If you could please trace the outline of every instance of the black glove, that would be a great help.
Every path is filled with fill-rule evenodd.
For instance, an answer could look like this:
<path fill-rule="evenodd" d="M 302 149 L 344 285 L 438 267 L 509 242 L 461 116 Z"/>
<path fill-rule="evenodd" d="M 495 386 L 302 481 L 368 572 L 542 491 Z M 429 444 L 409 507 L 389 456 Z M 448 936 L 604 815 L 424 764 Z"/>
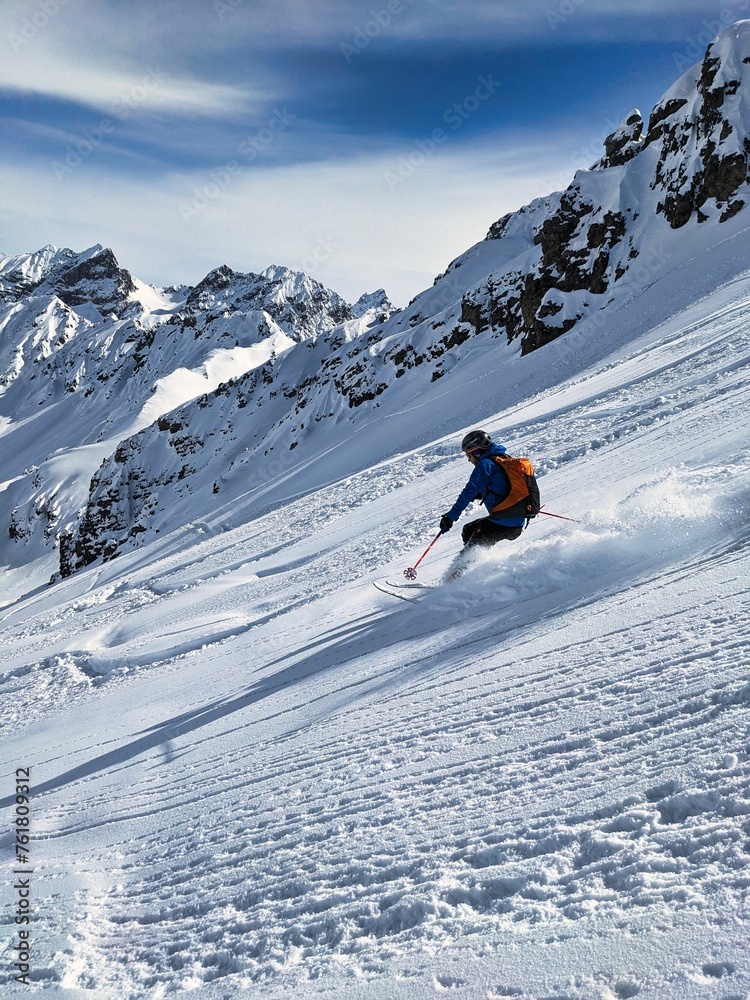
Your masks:
<path fill-rule="evenodd" d="M 452 528 L 454 522 L 446 515 L 448 514 L 443 514 L 440 521 L 440 530 L 443 534 L 447 532 Z"/>

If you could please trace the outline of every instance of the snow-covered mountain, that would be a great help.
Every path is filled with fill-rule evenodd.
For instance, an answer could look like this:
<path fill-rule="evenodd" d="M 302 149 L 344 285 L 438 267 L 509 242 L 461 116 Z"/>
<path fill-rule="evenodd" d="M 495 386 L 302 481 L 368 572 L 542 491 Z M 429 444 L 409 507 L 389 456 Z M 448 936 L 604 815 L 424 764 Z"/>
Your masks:
<path fill-rule="evenodd" d="M 0 543 L 0 563 L 21 568 L 46 557 L 85 502 L 91 477 L 104 458 L 117 452 L 118 444 L 177 406 L 263 364 L 302 342 L 324 340 L 343 325 L 353 332 L 394 309 L 382 291 L 351 307 L 339 296 L 306 275 L 275 265 L 258 274 L 240 274 L 225 266 L 212 271 L 197 285 L 155 289 L 122 270 L 111 250 L 96 246 L 80 254 L 48 246 L 34 254 L 0 258 L 0 409 L 3 415 L 2 458 L 5 471 L 5 517 L 10 543 Z"/>
<path fill-rule="evenodd" d="M 53 295 L 69 307 L 93 304 L 103 315 L 122 312 L 135 288 L 133 280 L 127 271 L 120 268 L 112 252 L 98 245 L 78 254 L 69 249 L 59 249 L 49 245 L 35 253 L 12 257 L 0 256 L 0 297 L 3 302 L 15 302 L 33 293 Z"/>
<path fill-rule="evenodd" d="M 122 442 L 93 477 L 86 513 L 61 544 L 61 571 L 66 574 L 98 557 L 107 558 L 175 522 L 215 508 L 217 494 L 227 503 L 310 462 L 330 462 L 330 477 L 342 474 L 342 448 L 350 453 L 348 472 L 357 472 L 368 462 L 424 440 L 424 427 L 395 442 L 385 435 L 377 455 L 359 453 L 349 445 L 361 426 L 400 412 L 417 400 L 424 407 L 450 393 L 460 369 L 477 363 L 494 372 L 519 353 L 524 356 L 583 323 L 605 327 L 615 306 L 630 300 L 661 275 L 673 271 L 687 254 L 705 253 L 747 225 L 743 211 L 748 191 L 750 36 L 744 25 L 727 30 L 708 50 L 702 63 L 684 75 L 664 96 L 645 125 L 637 110 L 605 141 L 604 156 L 588 171 L 579 171 L 567 189 L 538 200 L 492 225 L 486 239 L 456 259 L 440 277 L 405 310 L 352 335 L 345 325 L 330 335 L 277 355 Z M 202 293 L 195 300 L 201 310 L 216 308 Z"/>
<path fill-rule="evenodd" d="M 0 844 L 6 866 L 1 996 L 151 1000 L 189 992 L 195 999 L 544 1000 L 729 1000 L 750 995 L 750 683 L 750 232 L 745 179 L 727 197 L 704 193 L 746 140 L 712 118 L 719 109 L 735 130 L 743 120 L 750 21 L 730 28 L 666 101 L 688 100 L 644 131 L 633 116 L 607 143 L 606 162 L 578 174 L 569 192 L 545 198 L 497 226 L 402 313 L 383 321 L 381 295 L 312 336 L 282 323 L 297 310 L 278 302 L 275 268 L 259 301 L 260 276 L 210 275 L 203 308 L 188 309 L 192 288 L 157 290 L 123 278 L 107 251 L 54 251 L 2 263 L 4 279 L 3 499 L 79 479 L 86 462 L 101 462 L 80 527 L 63 546 L 72 574 L 43 587 L 67 513 L 51 511 L 49 548 L 4 576 L 10 597 L 2 610 Z M 392 599 L 371 585 L 415 563 L 466 479 L 460 436 L 477 424 L 536 462 L 545 507 L 576 521 L 538 516 L 518 540 L 479 554 L 461 579 L 440 583 L 461 545 L 458 529 L 441 537 L 419 569 L 419 581 L 434 585 L 416 605 Z M 528 314 L 554 233 L 559 238 L 557 311 Z M 72 305 L 57 293 L 89 278 L 61 281 L 56 267 L 92 261 L 107 285 Z M 492 310 L 522 273 L 531 277 L 517 327 Z M 596 270 L 607 291 L 565 286 L 585 257 L 593 269 L 607 242 L 611 259 Z M 263 312 L 293 342 L 283 351 L 254 339 Z M 577 316 L 581 319 L 536 350 L 533 324 Z M 562 203 L 586 206 L 596 190 L 602 196 L 568 228 Z M 593 229 L 589 224 L 619 210 L 627 231 Z M 34 532 L 1 551 L 33 554 Z M 257 366 L 235 352 L 266 350 Z M 205 372 L 205 391 L 180 381 Z M 287 275 L 291 295 L 306 279 Z"/>

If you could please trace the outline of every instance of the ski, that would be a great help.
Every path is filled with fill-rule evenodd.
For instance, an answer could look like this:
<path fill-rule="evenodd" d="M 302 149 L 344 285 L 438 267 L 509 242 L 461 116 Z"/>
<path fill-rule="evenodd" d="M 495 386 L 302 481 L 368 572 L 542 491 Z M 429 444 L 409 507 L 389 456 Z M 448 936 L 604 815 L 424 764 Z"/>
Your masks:
<path fill-rule="evenodd" d="M 416 583 L 400 582 L 386 580 L 372 581 L 376 589 L 393 597 L 413 603 L 417 603 L 424 596 L 427 591 L 434 589 L 433 586 Z"/>

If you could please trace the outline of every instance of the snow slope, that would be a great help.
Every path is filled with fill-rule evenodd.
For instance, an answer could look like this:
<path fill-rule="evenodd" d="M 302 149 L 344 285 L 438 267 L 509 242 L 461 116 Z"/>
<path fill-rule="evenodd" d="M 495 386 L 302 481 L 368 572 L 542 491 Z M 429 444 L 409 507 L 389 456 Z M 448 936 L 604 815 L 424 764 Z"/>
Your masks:
<path fill-rule="evenodd" d="M 750 883 L 750 699 L 748 617 L 750 566 L 750 447 L 745 416 L 750 402 L 750 272 L 733 277 L 682 309 L 675 307 L 686 272 L 678 272 L 612 318 L 610 341 L 581 327 L 573 355 L 563 338 L 514 364 L 528 366 L 539 356 L 560 373 L 576 358 L 575 372 L 484 421 L 498 438 L 538 459 L 545 503 L 580 523 L 539 518 L 517 542 L 487 554 L 463 577 L 412 607 L 375 591 L 370 580 L 398 573 L 421 552 L 467 472 L 453 433 L 285 503 L 251 521 L 221 511 L 28 596 L 4 612 L 2 657 L 4 742 L 3 815 L 10 816 L 14 768 L 32 768 L 33 983 L 51 997 L 158 997 L 189 990 L 197 997 L 520 998 L 724 998 L 750 994 L 748 887 Z M 460 545 L 457 531 L 440 540 L 419 578 L 437 582 Z M 6 996 L 21 996 L 7 950 L 0 974 Z M 13 847 L 8 821 L 0 838 L 7 859 Z M 361 430 L 359 446 L 367 449 L 377 430 Z"/>

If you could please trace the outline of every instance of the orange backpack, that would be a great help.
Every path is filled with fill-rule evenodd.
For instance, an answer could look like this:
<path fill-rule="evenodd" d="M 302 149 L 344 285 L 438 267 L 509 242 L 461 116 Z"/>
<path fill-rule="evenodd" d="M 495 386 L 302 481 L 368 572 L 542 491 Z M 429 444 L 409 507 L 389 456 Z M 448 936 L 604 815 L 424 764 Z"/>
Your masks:
<path fill-rule="evenodd" d="M 528 519 L 535 517 L 540 512 L 540 495 L 533 464 L 527 457 L 514 458 L 506 454 L 492 456 L 493 460 L 504 470 L 510 483 L 510 491 L 502 501 L 490 510 L 490 516 L 509 518 L 524 517 Z"/>

